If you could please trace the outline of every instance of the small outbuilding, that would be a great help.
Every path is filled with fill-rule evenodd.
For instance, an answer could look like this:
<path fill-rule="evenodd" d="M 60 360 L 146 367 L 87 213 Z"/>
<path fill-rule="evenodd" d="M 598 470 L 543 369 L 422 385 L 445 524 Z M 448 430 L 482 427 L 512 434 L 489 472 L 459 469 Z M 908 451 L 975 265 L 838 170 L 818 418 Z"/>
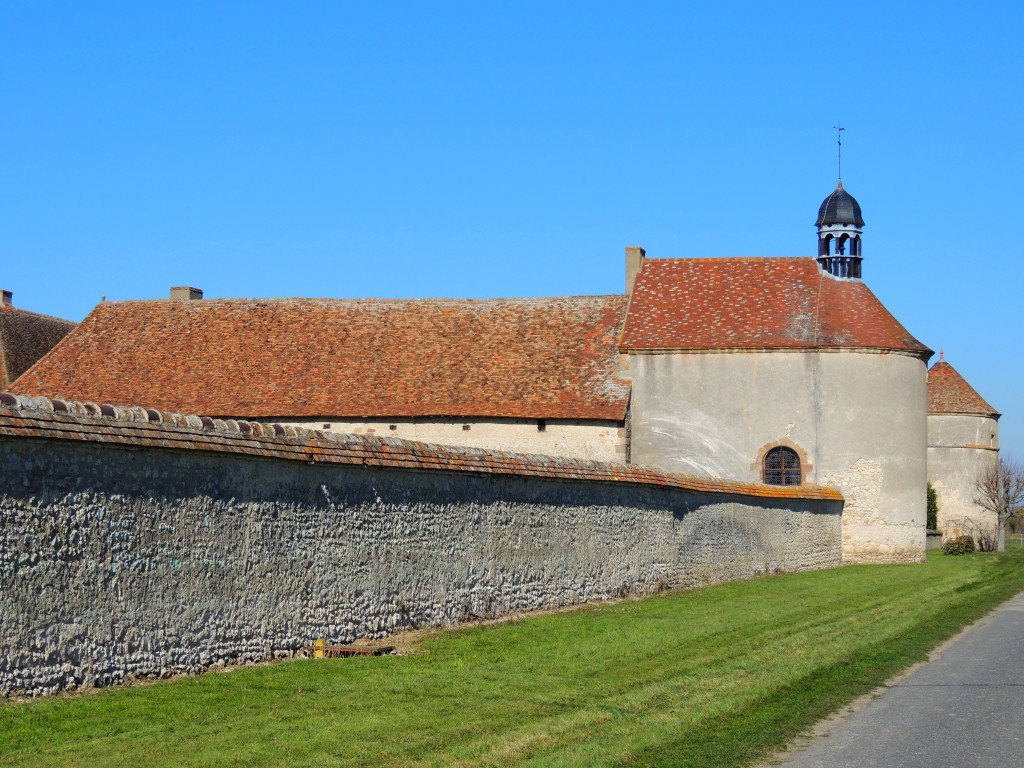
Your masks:
<path fill-rule="evenodd" d="M 999 529 L 996 514 L 977 504 L 977 479 L 997 466 L 999 449 L 998 422 L 1000 415 L 963 377 L 955 368 L 941 357 L 928 373 L 928 479 L 935 490 L 938 503 L 938 528 L 946 537 L 967 534 L 976 537 L 994 537 Z"/>

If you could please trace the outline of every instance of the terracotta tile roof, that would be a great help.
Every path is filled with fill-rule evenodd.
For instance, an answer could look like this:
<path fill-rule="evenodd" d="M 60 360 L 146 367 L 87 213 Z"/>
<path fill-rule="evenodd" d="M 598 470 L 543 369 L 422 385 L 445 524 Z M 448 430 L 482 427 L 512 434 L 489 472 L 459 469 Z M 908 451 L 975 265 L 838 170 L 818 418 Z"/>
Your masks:
<path fill-rule="evenodd" d="M 931 351 L 911 336 L 860 280 L 837 279 L 820 270 L 814 258 L 700 258 L 696 259 L 646 259 L 638 276 L 620 344 L 623 349 L 755 349 L 872 348 L 906 351 L 929 357 Z"/>
<path fill-rule="evenodd" d="M 0 392 L 0 437 L 48 439 L 167 449 L 238 454 L 315 463 L 466 473 L 477 475 L 513 475 L 569 481 L 609 482 L 670 487 L 708 493 L 772 498 L 842 500 L 841 494 L 833 488 L 758 485 L 691 477 L 647 467 L 436 445 L 398 439 L 304 430 L 290 426 L 241 421 L 212 419 L 161 411 L 143 407 L 118 407 L 29 397 Z"/>
<path fill-rule="evenodd" d="M 629 391 L 628 383 L 616 377 L 618 358 L 616 342 L 625 314 L 626 296 L 527 299 L 459 300 L 338 300 L 316 299 L 178 300 L 111 302 L 99 304 L 62 345 L 10 387 L 19 393 L 104 402 L 145 402 L 159 408 L 246 418 L 438 416 L 624 420 Z"/>
<path fill-rule="evenodd" d="M 940 361 L 928 370 L 928 413 L 971 414 L 999 417 L 999 413 L 980 396 L 977 392 L 948 362 Z"/>
<path fill-rule="evenodd" d="M 71 321 L 19 309 L 7 304 L 0 304 L 0 391 L 9 388 L 12 382 L 16 379 L 47 353 L 78 324 Z"/>

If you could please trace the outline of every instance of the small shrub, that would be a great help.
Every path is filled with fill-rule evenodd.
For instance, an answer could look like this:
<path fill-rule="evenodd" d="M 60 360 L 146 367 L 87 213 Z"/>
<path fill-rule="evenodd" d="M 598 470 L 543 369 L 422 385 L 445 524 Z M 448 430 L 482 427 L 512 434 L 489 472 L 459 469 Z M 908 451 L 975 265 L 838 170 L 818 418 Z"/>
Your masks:
<path fill-rule="evenodd" d="M 939 507 L 937 499 L 937 494 L 931 483 L 927 483 L 927 529 L 933 531 L 937 530 L 937 518 Z"/>
<path fill-rule="evenodd" d="M 963 535 L 948 538 L 943 544 L 943 550 L 945 554 L 954 555 L 958 555 L 972 552 L 976 549 L 973 537 L 969 535 Z"/>
<path fill-rule="evenodd" d="M 998 551 L 999 538 L 997 529 L 983 528 L 978 531 L 976 535 L 977 541 L 977 550 L 983 552 L 991 552 Z"/>

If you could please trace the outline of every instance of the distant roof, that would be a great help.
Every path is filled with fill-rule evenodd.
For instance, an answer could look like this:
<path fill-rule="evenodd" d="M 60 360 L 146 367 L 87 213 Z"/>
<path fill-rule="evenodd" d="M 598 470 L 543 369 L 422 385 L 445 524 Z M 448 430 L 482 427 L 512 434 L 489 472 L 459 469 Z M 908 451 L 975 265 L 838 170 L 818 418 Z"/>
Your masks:
<path fill-rule="evenodd" d="M 145 403 L 153 407 L 208 415 L 253 418 L 286 417 L 407 417 L 430 416 L 623 420 L 628 399 L 628 383 L 618 378 L 617 340 L 626 310 L 625 296 L 528 299 L 458 300 L 338 300 L 322 299 L 162 300 L 101 303 L 55 351 L 15 383 L 14 392 L 97 402 Z"/>
<path fill-rule="evenodd" d="M 856 199 L 845 190 L 840 179 L 836 189 L 820 205 L 816 226 L 824 226 L 836 224 L 851 224 L 862 228 L 865 222 L 862 217 L 861 208 Z"/>
<path fill-rule="evenodd" d="M 928 370 L 928 413 L 966 414 L 999 417 L 999 413 L 980 396 L 977 392 L 948 362 L 940 361 Z"/>
<path fill-rule="evenodd" d="M 0 303 L 0 391 L 6 390 L 11 384 L 16 379 L 47 353 L 76 326 L 75 322 L 23 310 L 7 304 Z"/>
<path fill-rule="evenodd" d="M 814 258 L 714 258 L 646 260 L 637 278 L 620 346 L 625 349 L 766 349 L 861 348 L 906 351 L 926 357 L 932 352 L 917 340 L 887 311 L 862 280 L 838 279 L 821 270 Z"/>

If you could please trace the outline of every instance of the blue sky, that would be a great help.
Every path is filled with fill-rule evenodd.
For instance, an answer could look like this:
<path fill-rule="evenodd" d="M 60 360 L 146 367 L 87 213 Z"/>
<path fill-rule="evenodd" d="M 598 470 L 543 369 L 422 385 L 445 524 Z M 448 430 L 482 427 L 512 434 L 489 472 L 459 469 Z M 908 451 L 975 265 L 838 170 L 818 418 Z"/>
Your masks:
<path fill-rule="evenodd" d="M 650 257 L 814 255 L 816 208 L 836 182 L 834 124 L 845 125 L 843 183 L 864 207 L 864 280 L 913 334 L 948 358 L 999 411 L 1004 450 L 1024 459 L 1021 212 L 1022 12 L 1017 3 L 719 3 L 690 8 L 686 3 L 248 3 L 7 3 L 0 10 L 0 147 L 0 287 L 13 290 L 19 307 L 80 320 L 99 300 L 165 297 L 169 285 L 198 285 L 210 296 L 469 297 L 620 293 L 625 245 L 642 245 Z"/>

